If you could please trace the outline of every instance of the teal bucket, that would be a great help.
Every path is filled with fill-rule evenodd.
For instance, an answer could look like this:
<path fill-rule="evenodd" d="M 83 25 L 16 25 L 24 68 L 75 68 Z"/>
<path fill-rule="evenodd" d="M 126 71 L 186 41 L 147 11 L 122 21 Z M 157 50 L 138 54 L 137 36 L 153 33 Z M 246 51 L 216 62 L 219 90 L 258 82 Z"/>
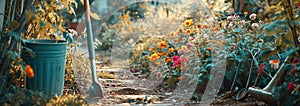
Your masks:
<path fill-rule="evenodd" d="M 25 49 L 23 49 L 21 56 L 24 61 L 31 66 L 34 71 L 34 77 L 32 78 L 26 77 L 26 89 L 43 92 L 46 96 L 51 97 L 59 96 L 62 95 L 63 91 L 64 83 L 64 79 L 66 63 L 66 56 L 67 42 L 63 40 L 24 40 L 23 46 L 32 50 L 35 55 L 32 59 L 29 52 Z"/>

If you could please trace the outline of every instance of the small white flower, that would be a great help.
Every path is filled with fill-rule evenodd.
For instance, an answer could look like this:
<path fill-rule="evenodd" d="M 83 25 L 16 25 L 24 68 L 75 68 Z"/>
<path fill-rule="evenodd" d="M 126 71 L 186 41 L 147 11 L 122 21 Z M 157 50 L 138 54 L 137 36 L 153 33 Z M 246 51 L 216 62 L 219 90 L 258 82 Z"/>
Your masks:
<path fill-rule="evenodd" d="M 251 29 L 255 29 L 259 27 L 259 24 L 255 23 L 252 23 L 251 27 L 253 28 Z"/>
<path fill-rule="evenodd" d="M 242 24 L 246 24 L 246 22 L 247 21 L 244 20 L 240 21 Z"/>
<path fill-rule="evenodd" d="M 229 23 L 228 28 L 232 28 L 233 26 L 233 24 L 231 23 Z"/>
<path fill-rule="evenodd" d="M 257 16 L 255 13 L 253 13 L 248 17 L 252 20 L 255 20 Z"/>
<path fill-rule="evenodd" d="M 229 21 L 231 21 L 235 18 L 232 16 L 228 16 L 227 19 Z"/>

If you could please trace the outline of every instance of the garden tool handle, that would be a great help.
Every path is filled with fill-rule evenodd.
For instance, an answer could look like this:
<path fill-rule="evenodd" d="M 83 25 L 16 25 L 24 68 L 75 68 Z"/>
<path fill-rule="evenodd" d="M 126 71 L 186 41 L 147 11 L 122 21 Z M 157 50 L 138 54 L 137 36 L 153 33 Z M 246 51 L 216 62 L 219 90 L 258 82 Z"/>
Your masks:
<path fill-rule="evenodd" d="M 93 46 L 94 45 L 93 42 L 93 36 L 91 24 L 90 17 L 89 12 L 90 14 L 89 1 L 90 0 L 84 0 L 84 4 L 85 16 L 86 19 L 87 33 L 88 46 L 89 56 L 91 66 L 92 74 L 92 78 L 93 82 L 98 80 L 96 78 L 96 74 L 95 59 L 94 61 L 95 57 L 95 52 Z"/>

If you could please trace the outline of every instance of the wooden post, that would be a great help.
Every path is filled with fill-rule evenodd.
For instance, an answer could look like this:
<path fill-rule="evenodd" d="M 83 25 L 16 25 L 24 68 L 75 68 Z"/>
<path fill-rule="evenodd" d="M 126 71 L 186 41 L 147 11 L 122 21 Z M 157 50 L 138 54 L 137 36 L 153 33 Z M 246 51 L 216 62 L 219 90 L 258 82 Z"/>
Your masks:
<path fill-rule="evenodd" d="M 0 9 L 0 31 L 2 31 L 3 27 L 4 16 L 5 12 L 5 4 L 6 0 L 0 0 L 0 6 L 1 4 Z"/>

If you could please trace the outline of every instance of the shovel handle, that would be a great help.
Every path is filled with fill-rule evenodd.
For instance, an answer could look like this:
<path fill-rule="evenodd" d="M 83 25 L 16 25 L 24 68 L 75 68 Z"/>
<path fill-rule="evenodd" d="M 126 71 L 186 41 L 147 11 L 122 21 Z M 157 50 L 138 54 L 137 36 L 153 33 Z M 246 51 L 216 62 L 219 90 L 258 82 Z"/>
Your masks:
<path fill-rule="evenodd" d="M 91 66 L 92 74 L 92 78 L 93 82 L 97 82 L 96 75 L 95 59 L 95 52 L 93 46 L 94 45 L 93 42 L 93 36 L 91 23 L 90 18 L 90 14 L 89 16 L 90 11 L 89 0 L 84 0 L 84 6 L 86 22 L 87 30 L 87 35 L 88 45 L 89 57 Z"/>

